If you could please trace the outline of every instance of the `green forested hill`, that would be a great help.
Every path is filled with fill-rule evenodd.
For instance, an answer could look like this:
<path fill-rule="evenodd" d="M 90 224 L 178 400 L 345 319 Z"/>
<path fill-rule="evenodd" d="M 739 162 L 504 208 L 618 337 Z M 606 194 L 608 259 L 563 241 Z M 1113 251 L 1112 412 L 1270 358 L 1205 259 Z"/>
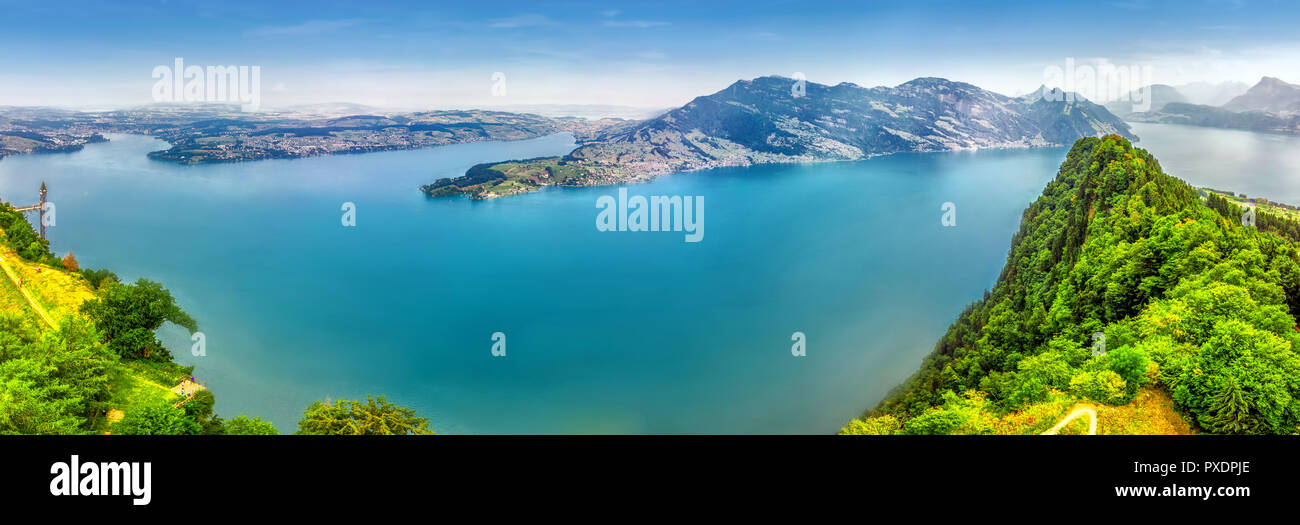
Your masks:
<path fill-rule="evenodd" d="M 1079 139 L 1042 196 L 1025 211 L 1004 269 L 993 289 L 960 315 L 915 375 L 889 394 L 873 411 L 844 429 L 851 433 L 989 433 L 987 413 L 1004 416 L 1066 398 L 1116 406 L 1131 402 L 1145 382 L 1167 391 L 1177 406 L 1201 431 L 1219 433 L 1296 433 L 1300 419 L 1300 364 L 1296 351 L 1300 338 L 1293 313 L 1300 307 L 1300 264 L 1295 245 L 1276 234 L 1241 225 L 1235 209 L 1207 206 L 1191 186 L 1162 172 L 1155 158 L 1118 136 Z"/>

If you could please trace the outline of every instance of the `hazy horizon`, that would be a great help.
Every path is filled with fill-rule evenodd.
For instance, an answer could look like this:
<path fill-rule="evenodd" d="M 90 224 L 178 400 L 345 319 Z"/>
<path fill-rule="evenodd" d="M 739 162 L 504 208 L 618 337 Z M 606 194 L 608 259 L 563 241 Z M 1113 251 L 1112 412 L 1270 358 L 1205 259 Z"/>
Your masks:
<path fill-rule="evenodd" d="M 759 7 L 733 1 L 710 6 L 678 2 L 611 10 L 597 2 L 528 3 L 506 2 L 484 6 L 374 5 L 359 19 L 352 4 L 321 2 L 266 5 L 239 0 L 215 6 L 191 1 L 112 5 L 80 3 L 71 15 L 62 7 L 0 2 L 7 15 L 0 26 L 0 105 L 78 108 L 121 108 L 151 104 L 152 71 L 181 57 L 186 65 L 260 67 L 262 108 L 350 102 L 382 109 L 446 109 L 533 105 L 605 105 L 652 109 L 676 107 L 745 78 L 803 73 L 810 82 L 891 87 L 918 77 L 939 76 L 1014 97 L 1051 83 L 1044 71 L 1071 63 L 1093 67 L 1148 68 L 1151 84 L 1243 82 L 1252 85 L 1265 75 L 1300 83 L 1286 74 L 1300 66 L 1300 38 L 1282 15 L 1300 7 L 1273 1 L 1130 1 L 1101 4 L 1088 11 L 1091 23 L 1079 24 L 1061 10 L 1044 9 L 1037 3 L 917 2 L 907 6 L 823 3 L 813 7 L 798 2 Z M 498 72 L 505 96 L 493 96 Z"/>
<path fill-rule="evenodd" d="M 262 104 L 262 111 L 288 111 L 334 105 L 351 106 L 384 112 L 401 112 L 475 110 L 515 112 L 536 111 L 543 108 L 600 109 L 622 110 L 628 112 L 652 113 L 669 110 L 682 106 L 690 100 L 671 106 L 656 106 L 621 104 L 577 103 L 510 103 L 480 104 L 459 104 L 437 105 L 436 102 L 423 105 L 374 105 L 345 100 L 330 100 L 318 102 L 289 102 L 278 104 Z M 174 107 L 201 108 L 217 106 L 230 106 L 237 111 L 238 102 L 156 102 L 146 99 L 145 101 L 110 104 L 105 103 L 71 104 L 7 104 L 0 100 L 0 107 L 27 108 L 47 108 L 83 112 L 104 112 L 154 107 Z M 1173 85 L 1173 87 L 1201 84 L 1214 87 L 1238 84 L 1250 87 L 1260 82 L 1261 78 L 1254 81 L 1240 81 L 1228 80 L 1217 82 L 1196 81 Z M 768 74 L 739 79 L 711 91 L 703 92 L 691 97 L 704 96 L 715 93 L 738 81 L 752 80 Z M 1012 93 L 997 92 L 1006 96 L 1017 98 L 1033 90 L 1018 90 Z M 966 82 L 959 79 L 948 78 L 941 75 L 924 75 L 916 78 L 937 77 L 956 82 Z M 809 82 L 832 86 L 840 82 L 818 82 L 810 78 Z M 884 86 L 860 86 L 865 88 L 882 87 L 895 87 L 899 84 Z M 561 111 L 551 111 L 554 115 L 571 114 Z M 1094 98 L 1089 100 L 1101 103 L 1108 101 Z M 1148 85 L 1166 84 L 1159 81 Z"/>

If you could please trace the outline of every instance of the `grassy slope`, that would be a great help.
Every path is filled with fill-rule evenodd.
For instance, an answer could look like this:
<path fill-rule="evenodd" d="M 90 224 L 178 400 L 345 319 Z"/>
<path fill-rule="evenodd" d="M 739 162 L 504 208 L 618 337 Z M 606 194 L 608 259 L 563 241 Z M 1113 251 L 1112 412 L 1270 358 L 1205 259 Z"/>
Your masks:
<path fill-rule="evenodd" d="M 4 252 L 6 261 L 25 282 L 25 287 L 56 320 L 71 315 L 81 315 L 78 310 L 83 301 L 95 298 L 95 293 L 81 275 L 28 261 L 24 261 L 13 252 Z M 110 374 L 111 407 L 124 413 L 134 407 L 161 399 L 179 401 L 181 396 L 168 390 L 188 374 L 183 368 L 173 363 L 152 363 L 119 361 Z M 33 317 L 37 316 L 9 278 L 0 274 L 0 311 L 14 312 Z M 102 417 L 93 424 L 96 430 L 107 431 L 109 427 L 108 417 Z"/>
<path fill-rule="evenodd" d="M 1027 406 L 1023 409 L 1001 415 L 991 409 L 981 413 L 983 427 L 995 435 L 1035 435 L 1043 433 L 1067 416 L 1076 403 L 1086 402 L 1096 409 L 1098 417 L 1097 433 L 1101 435 L 1188 435 L 1197 433 L 1189 421 L 1163 388 L 1147 386 L 1142 388 L 1134 400 L 1128 404 L 1113 406 L 1096 403 L 1054 390 L 1049 400 Z M 1087 434 L 1087 418 L 1077 418 L 1060 431 L 1059 435 Z M 849 426 L 842 433 L 854 433 Z"/>

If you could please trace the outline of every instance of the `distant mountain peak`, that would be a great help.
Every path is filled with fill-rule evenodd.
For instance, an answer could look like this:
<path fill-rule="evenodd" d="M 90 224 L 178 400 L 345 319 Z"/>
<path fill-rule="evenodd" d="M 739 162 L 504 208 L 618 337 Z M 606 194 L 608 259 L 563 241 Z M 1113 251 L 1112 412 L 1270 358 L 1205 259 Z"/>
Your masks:
<path fill-rule="evenodd" d="M 563 157 L 529 160 L 531 173 L 549 174 L 515 189 L 525 192 L 548 184 L 587 185 L 642 181 L 668 173 L 753 164 L 858 160 L 891 153 L 1034 147 L 1072 144 L 1079 138 L 1114 134 L 1135 139 L 1129 126 L 1103 107 L 1082 99 L 1067 100 L 1063 91 L 1059 99 L 1015 99 L 965 83 L 936 77 L 920 77 L 894 87 L 865 88 L 845 81 L 831 86 L 779 76 L 765 76 L 736 82 L 712 94 L 700 96 L 655 118 L 611 125 L 580 141 L 580 146 Z M 476 166 L 460 178 L 443 180 L 425 188 L 426 193 L 487 195 L 484 184 L 508 178 L 487 164 Z"/>
<path fill-rule="evenodd" d="M 1092 103 L 1087 98 L 1076 92 L 1065 91 L 1064 89 L 1057 87 L 1050 88 L 1045 85 L 1040 85 L 1040 87 L 1034 91 L 1017 99 L 1028 104 L 1032 104 L 1038 101 L 1061 102 L 1073 102 Z"/>
<path fill-rule="evenodd" d="M 846 81 L 830 86 L 805 80 L 802 91 L 793 90 L 799 80 L 778 76 L 767 76 L 738 81 L 715 93 L 699 97 L 656 118 L 611 129 L 571 153 L 568 158 L 584 162 L 589 168 L 605 166 L 637 177 L 726 165 L 825 160 L 850 160 L 903 151 L 940 151 L 986 148 L 1042 146 L 1070 144 L 1081 137 L 1115 134 L 1133 138 L 1130 127 L 1103 107 L 1059 90 L 1041 88 L 1036 98 L 1013 99 L 966 83 L 938 77 L 920 77 L 896 86 L 866 88 Z"/>
<path fill-rule="evenodd" d="M 1222 107 L 1232 111 L 1260 111 L 1272 113 L 1291 113 L 1300 111 L 1300 86 L 1288 83 L 1275 77 L 1265 76 L 1254 86 L 1241 95 L 1234 98 Z"/>
<path fill-rule="evenodd" d="M 939 86 L 951 88 L 980 90 L 980 88 L 971 84 L 940 77 L 919 77 L 899 85 L 898 88 L 913 87 L 937 87 Z"/>

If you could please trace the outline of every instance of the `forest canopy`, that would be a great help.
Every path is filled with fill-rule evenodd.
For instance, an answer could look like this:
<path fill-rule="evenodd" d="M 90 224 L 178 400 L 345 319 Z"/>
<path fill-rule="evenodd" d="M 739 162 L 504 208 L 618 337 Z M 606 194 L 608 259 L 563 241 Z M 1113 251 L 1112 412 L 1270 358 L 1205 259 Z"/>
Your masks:
<path fill-rule="evenodd" d="M 1129 403 L 1144 383 L 1155 382 L 1204 432 L 1290 434 L 1300 429 L 1300 339 L 1294 315 L 1300 305 L 1300 258 L 1292 241 L 1300 226 L 1282 217 L 1263 218 L 1259 227 L 1242 225 L 1237 207 L 1211 198 L 1208 205 L 1190 185 L 1164 173 L 1153 156 L 1118 136 L 1081 139 L 1073 146 L 1055 178 L 1024 213 L 1005 266 L 994 288 L 960 315 L 914 375 L 842 432 L 869 434 L 918 433 L 988 433 L 987 425 L 977 425 L 980 413 L 1010 414 L 1062 394 L 1078 400 L 1113 405 Z"/>

